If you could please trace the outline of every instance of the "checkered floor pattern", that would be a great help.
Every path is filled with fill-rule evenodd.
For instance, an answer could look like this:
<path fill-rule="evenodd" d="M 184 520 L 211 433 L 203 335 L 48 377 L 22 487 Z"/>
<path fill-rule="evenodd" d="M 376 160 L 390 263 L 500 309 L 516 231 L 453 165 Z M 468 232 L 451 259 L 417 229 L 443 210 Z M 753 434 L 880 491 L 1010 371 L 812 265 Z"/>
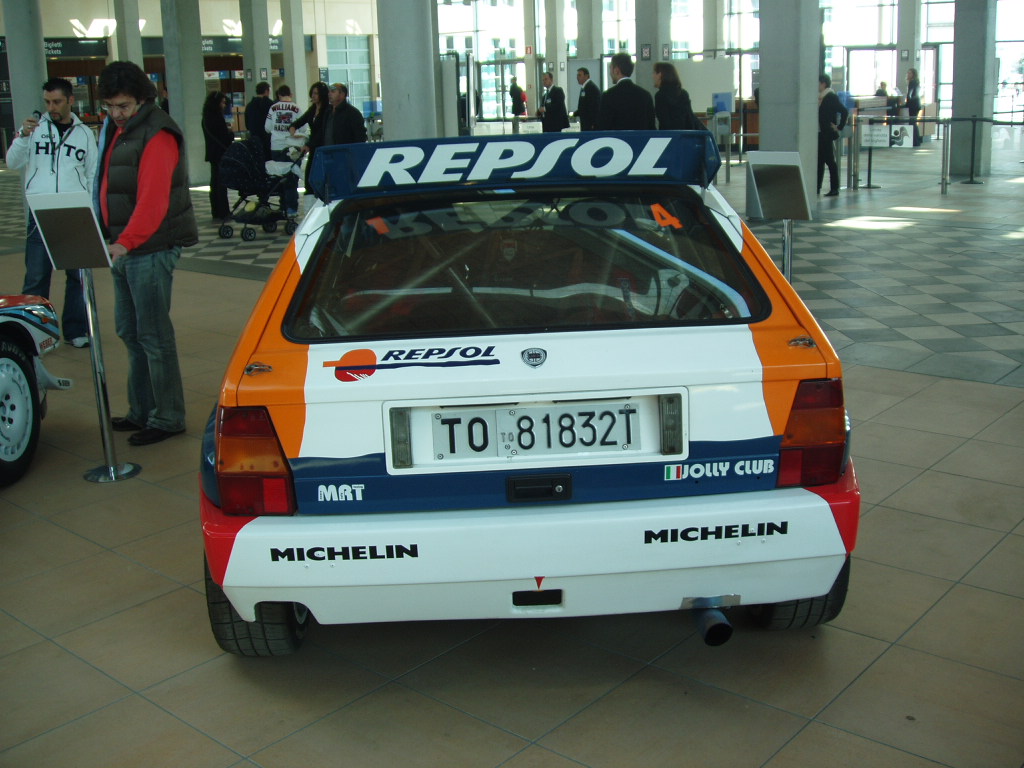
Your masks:
<path fill-rule="evenodd" d="M 968 185 L 952 179 L 947 194 L 940 193 L 940 145 L 931 142 L 921 149 L 875 150 L 873 161 L 873 189 L 844 189 L 838 198 L 819 198 L 812 204 L 814 221 L 794 223 L 793 283 L 847 363 L 1024 387 L 1024 147 L 1020 131 L 998 141 L 990 172 L 981 176 L 986 184 Z M 289 240 L 281 225 L 274 234 L 257 229 L 256 240 L 243 242 L 238 224 L 231 239 L 218 237 L 219 222 L 212 219 L 206 188 L 196 188 L 192 195 L 201 232 L 199 244 L 183 253 L 182 269 L 265 280 Z M 24 213 L 18 174 L 0 169 L 0 253 L 22 248 Z M 737 163 L 727 184 L 719 173 L 720 190 L 742 214 L 746 206 L 745 173 Z M 752 229 L 775 259 L 781 262 L 782 228 L 781 222 L 749 222 Z M 0 290 L 16 290 L 15 280 L 5 279 Z M 303 205 L 314 198 L 300 196 Z"/>

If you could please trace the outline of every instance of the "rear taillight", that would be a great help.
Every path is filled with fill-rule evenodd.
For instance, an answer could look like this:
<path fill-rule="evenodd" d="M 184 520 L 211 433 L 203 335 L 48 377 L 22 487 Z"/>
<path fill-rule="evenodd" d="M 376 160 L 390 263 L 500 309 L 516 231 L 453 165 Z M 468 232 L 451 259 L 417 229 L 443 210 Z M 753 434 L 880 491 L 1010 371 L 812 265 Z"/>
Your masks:
<path fill-rule="evenodd" d="M 296 510 L 291 473 L 268 412 L 264 407 L 222 407 L 218 409 L 216 465 L 221 507 L 223 513 L 248 516 L 293 514 Z"/>
<path fill-rule="evenodd" d="M 846 461 L 847 424 L 841 379 L 804 380 L 799 384 L 781 445 L 778 486 L 812 486 L 834 483 L 842 476 Z"/>

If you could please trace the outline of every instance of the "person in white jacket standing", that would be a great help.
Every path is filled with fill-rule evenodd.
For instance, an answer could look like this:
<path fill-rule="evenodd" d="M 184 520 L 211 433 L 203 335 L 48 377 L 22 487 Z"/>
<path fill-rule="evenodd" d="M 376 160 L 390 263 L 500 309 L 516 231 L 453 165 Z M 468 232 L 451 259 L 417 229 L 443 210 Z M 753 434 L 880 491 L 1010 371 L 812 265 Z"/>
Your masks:
<path fill-rule="evenodd" d="M 25 120 L 7 153 L 6 162 L 10 169 L 23 171 L 25 195 L 79 191 L 92 192 L 98 161 L 97 144 L 93 133 L 72 111 L 74 99 L 72 84 L 64 78 L 51 78 L 42 87 L 46 113 L 37 112 Z M 26 272 L 22 293 L 49 298 L 52 266 L 33 216 L 29 213 L 28 218 L 25 262 Z M 79 270 L 68 270 L 66 274 L 65 299 L 62 314 L 62 327 L 64 338 L 77 348 L 86 347 L 89 343 L 87 318 Z"/>

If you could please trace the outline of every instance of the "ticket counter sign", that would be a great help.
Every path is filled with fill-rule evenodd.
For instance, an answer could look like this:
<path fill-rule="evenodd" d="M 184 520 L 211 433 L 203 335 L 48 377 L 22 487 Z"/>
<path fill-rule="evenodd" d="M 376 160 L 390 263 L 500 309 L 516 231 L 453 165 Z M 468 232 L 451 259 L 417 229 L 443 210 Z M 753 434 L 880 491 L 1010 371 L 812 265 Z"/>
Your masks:
<path fill-rule="evenodd" d="M 883 124 L 870 124 L 861 126 L 862 134 L 861 147 L 886 148 L 890 146 L 890 135 L 891 129 L 896 126 L 890 126 Z"/>

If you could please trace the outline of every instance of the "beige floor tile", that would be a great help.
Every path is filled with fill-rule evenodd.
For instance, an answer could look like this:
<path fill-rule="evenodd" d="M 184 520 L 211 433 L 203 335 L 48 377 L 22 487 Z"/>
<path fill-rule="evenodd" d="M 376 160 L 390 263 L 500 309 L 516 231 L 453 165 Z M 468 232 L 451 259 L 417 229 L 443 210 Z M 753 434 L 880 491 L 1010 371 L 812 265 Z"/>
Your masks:
<path fill-rule="evenodd" d="M 12 528 L 17 527 L 38 520 L 39 516 L 28 511 L 6 500 L 0 499 L 0 534 Z"/>
<path fill-rule="evenodd" d="M 692 615 L 688 612 L 663 612 L 655 613 L 560 619 L 557 628 L 569 637 L 626 656 L 646 661 L 650 661 L 692 636 L 696 631 Z"/>
<path fill-rule="evenodd" d="M 23 580 L 55 567 L 80 560 L 103 551 L 100 547 L 83 537 L 49 521 L 32 515 L 26 521 L 3 532 L 3 550 L 0 559 L 0 585 Z"/>
<path fill-rule="evenodd" d="M 928 375 L 883 369 L 866 366 L 844 366 L 844 385 L 846 389 L 906 397 L 913 395 L 942 380 Z"/>
<path fill-rule="evenodd" d="M 855 551 L 851 569 L 849 592 L 842 612 L 829 625 L 890 642 L 895 641 L 943 596 L 952 586 L 954 582 L 860 559 Z"/>
<path fill-rule="evenodd" d="M 595 768 L 621 768 L 628 765 L 649 768 L 751 768 L 760 766 L 798 731 L 805 721 L 793 715 L 662 670 L 646 669 L 539 741 L 539 745 Z"/>
<path fill-rule="evenodd" d="M 194 467 L 179 475 L 160 480 L 156 484 L 192 500 L 195 509 L 197 512 L 200 495 L 200 485 L 197 467 Z M 196 435 L 200 432 L 202 428 L 196 427 Z M 205 418 L 203 422 L 205 426 Z"/>
<path fill-rule="evenodd" d="M 19 621 L 0 611 L 0 656 L 5 656 L 14 653 L 44 640 L 42 636 Z"/>
<path fill-rule="evenodd" d="M 990 442 L 1001 443 L 1024 448 L 1024 405 L 1020 405 L 1003 416 L 977 435 L 978 439 Z"/>
<path fill-rule="evenodd" d="M 823 722 L 890 746 L 957 768 L 1018 768 L 1024 749 L 1024 682 L 913 650 L 896 646 L 871 667 L 834 703 L 818 719 Z"/>
<path fill-rule="evenodd" d="M 130 693 L 127 689 L 64 650 L 48 642 L 42 642 L 0 658 L 0 691 L 5 692 L 0 701 L 0 750 L 19 744 L 51 729 L 102 707 Z M 21 763 L 28 768 L 33 763 Z M 6 759 L 0 752 L 0 760 Z"/>
<path fill-rule="evenodd" d="M 881 503 L 890 495 L 910 482 L 921 473 L 923 469 L 898 464 L 887 461 L 881 461 L 855 454 L 854 461 L 862 495 L 862 504 L 868 505 Z M 855 453 L 856 451 L 858 431 L 854 430 L 852 439 Z"/>
<path fill-rule="evenodd" d="M 552 622 L 526 620 L 506 622 L 402 678 L 402 684 L 526 738 L 535 739 L 622 682 L 641 667 L 639 662 L 579 643 L 560 634 Z"/>
<path fill-rule="evenodd" d="M 1024 465 L 1024 447 L 1012 446 L 986 442 L 975 439 L 957 449 L 932 468 L 942 472 L 1017 486 L 1024 487 L 1024 474 L 1021 470 Z"/>
<path fill-rule="evenodd" d="M 103 552 L 45 572 L 30 580 L 0 585 L 0 606 L 29 626 L 51 637 L 77 628 L 176 589 L 179 585 L 117 555 L 109 552 Z"/>
<path fill-rule="evenodd" d="M 927 516 L 877 506 L 861 520 L 856 553 L 863 559 L 945 579 L 958 580 L 979 562 L 1002 539 L 1002 534 L 996 531 L 947 521 Z"/>
<path fill-rule="evenodd" d="M 20 482 L 0 490 L 0 497 L 24 509 L 46 516 L 85 504 L 104 501 L 129 492 L 126 483 L 102 484 L 89 482 L 84 479 L 85 473 L 103 463 L 102 448 L 100 444 L 93 460 L 73 455 L 65 450 L 43 444 L 42 439 L 39 448 L 27 475 Z"/>
<path fill-rule="evenodd" d="M 204 553 L 201 529 L 197 521 L 191 521 L 124 545 L 115 549 L 118 553 L 179 583 L 190 584 L 203 578 L 202 566 Z"/>
<path fill-rule="evenodd" d="M 256 754 L 254 758 L 263 768 L 310 768 L 314 766 L 350 765 L 362 768 L 475 768 L 479 766 L 496 766 L 526 747 L 528 743 L 466 714 L 395 684 L 391 684 Z"/>
<path fill-rule="evenodd" d="M 551 751 L 538 746 L 530 746 L 506 762 L 501 764 L 501 768 L 578 768 L 582 765 L 578 762 L 559 755 Z"/>
<path fill-rule="evenodd" d="M 766 764 L 764 768 L 808 768 L 812 766 L 827 766 L 831 768 L 938 768 L 933 761 L 840 730 L 816 723 L 811 723 Z"/>
<path fill-rule="evenodd" d="M 391 679 L 401 676 L 464 643 L 494 625 L 494 621 L 427 621 L 324 626 L 315 624 L 309 631 L 307 642 L 329 649 L 345 658 Z"/>
<path fill-rule="evenodd" d="M 927 470 L 885 499 L 885 506 L 893 508 L 1002 531 L 1010 531 L 1024 519 L 1024 508 L 1019 487 Z"/>
<path fill-rule="evenodd" d="M 957 585 L 899 641 L 901 645 L 1005 675 L 1024 680 L 1024 599 L 963 585 Z M 1000 631 L 991 631 L 998 626 Z"/>
<path fill-rule="evenodd" d="M 851 388 L 847 383 L 845 389 L 845 402 L 846 408 L 855 426 L 873 418 L 884 411 L 903 401 L 904 397 L 900 395 L 890 394 L 884 394 Z"/>
<path fill-rule="evenodd" d="M 122 494 L 108 500 L 86 504 L 55 514 L 50 518 L 54 522 L 88 539 L 108 548 L 134 541 L 173 527 L 197 517 L 197 508 L 193 500 L 143 480 L 141 476 L 124 481 L 134 483 L 130 493 Z"/>
<path fill-rule="evenodd" d="M 1024 400 L 1024 390 L 981 383 L 943 379 L 919 393 L 890 408 L 875 418 L 877 423 L 955 436 L 972 437 L 987 428 Z"/>
<path fill-rule="evenodd" d="M 778 632 L 737 629 L 728 643 L 719 647 L 709 647 L 696 635 L 657 661 L 657 666 L 765 704 L 807 717 L 813 717 L 849 684 L 888 647 L 884 642 L 833 627 L 821 626 L 815 628 Z"/>
<path fill-rule="evenodd" d="M 865 456 L 875 460 L 926 469 L 947 456 L 964 442 L 963 438 L 903 427 L 890 426 L 873 421 L 859 425 L 853 435 L 852 452 L 855 457 Z"/>
<path fill-rule="evenodd" d="M 1017 535 L 1010 535 L 1001 541 L 963 580 L 967 584 L 981 588 L 1014 596 L 1024 599 L 1024 537 Z"/>
<path fill-rule="evenodd" d="M 124 449 L 118 448 L 120 460 L 136 463 L 142 467 L 141 478 L 150 483 L 158 483 L 169 478 L 178 476 L 190 469 L 198 467 L 201 450 L 201 435 L 197 433 L 187 433 L 176 436 L 159 443 L 145 446 L 130 446 L 125 438 Z"/>
<path fill-rule="evenodd" d="M 176 676 L 147 690 L 146 697 L 217 741 L 245 755 L 249 755 L 303 728 L 359 698 L 385 682 L 382 678 L 313 645 L 292 656 L 269 659 L 253 659 L 224 654 L 207 663 Z"/>
<path fill-rule="evenodd" d="M 58 637 L 56 641 L 79 657 L 136 691 L 146 688 L 212 659 L 221 654 L 210 630 L 205 598 L 185 587 Z"/>
<path fill-rule="evenodd" d="M 132 696 L 26 743 L 0 756 L 0 765 L 39 768 L 135 768 L 142 766 L 149 768 L 225 768 L 236 764 L 239 756 L 137 696 Z"/>

